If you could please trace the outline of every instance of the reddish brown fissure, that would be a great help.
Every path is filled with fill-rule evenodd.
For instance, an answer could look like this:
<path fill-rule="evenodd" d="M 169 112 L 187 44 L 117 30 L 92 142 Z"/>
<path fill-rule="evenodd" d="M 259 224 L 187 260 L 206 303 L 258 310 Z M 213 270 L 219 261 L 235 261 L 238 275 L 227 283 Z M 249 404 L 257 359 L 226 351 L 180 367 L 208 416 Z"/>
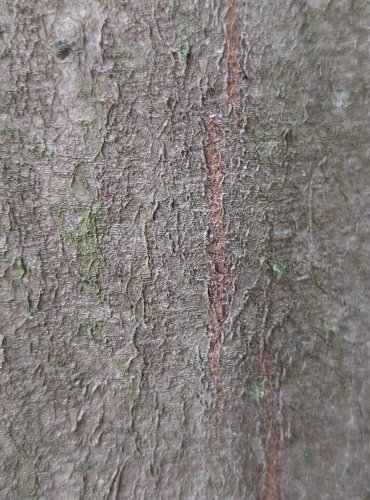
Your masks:
<path fill-rule="evenodd" d="M 218 433 L 223 409 L 226 403 L 225 391 L 223 387 L 220 365 L 221 327 L 228 313 L 228 288 L 231 278 L 226 259 L 225 242 L 225 228 L 223 218 L 223 176 L 221 158 L 217 145 L 221 132 L 215 122 L 211 120 L 207 127 L 206 159 L 209 173 L 211 188 L 211 206 L 212 222 L 217 236 L 214 248 L 214 279 L 215 289 L 212 298 L 216 319 L 216 327 L 209 328 L 210 340 L 210 357 L 211 369 L 216 381 L 219 403 L 219 411 L 216 420 Z M 278 429 L 274 409 L 273 385 L 271 381 L 273 376 L 272 357 L 272 345 L 269 341 L 263 355 L 262 362 L 265 379 L 265 396 L 263 415 L 266 444 L 265 454 L 266 460 L 265 485 L 265 500 L 274 500 L 278 499 L 277 482 L 277 460 L 279 448 Z M 226 41 L 228 54 L 227 67 L 228 74 L 227 83 L 228 101 L 237 119 L 236 126 L 241 127 L 241 113 L 239 107 L 241 100 L 239 85 L 242 74 L 239 52 L 240 48 L 238 29 L 238 21 L 235 6 L 235 0 L 224 0 L 226 8 Z"/>
<path fill-rule="evenodd" d="M 277 459 L 279 448 L 278 430 L 275 418 L 272 378 L 273 371 L 272 364 L 271 342 L 269 343 L 264 352 L 263 361 L 263 367 L 265 379 L 264 389 L 266 394 L 264 404 L 264 418 L 265 424 L 264 426 L 266 438 L 266 445 L 265 454 L 266 460 L 265 493 L 265 500 L 275 500 L 278 498 L 277 485 Z"/>
<path fill-rule="evenodd" d="M 239 50 L 237 23 L 237 18 L 233 0 L 225 0 L 228 7 L 226 18 L 227 39 L 228 57 L 228 72 L 227 87 L 229 102 L 233 108 L 236 108 L 239 95 L 238 81 L 242 72 L 240 64 L 240 59 L 238 54 Z"/>
<path fill-rule="evenodd" d="M 213 253 L 214 273 L 214 289 L 212 293 L 211 300 L 215 315 L 215 325 L 208 328 L 210 339 L 210 367 L 216 383 L 219 406 L 216 418 L 216 425 L 217 433 L 219 433 L 220 420 L 226 400 L 219 360 L 222 334 L 221 330 L 222 324 L 226 318 L 228 311 L 228 300 L 227 291 L 230 278 L 230 272 L 226 261 L 225 248 L 225 230 L 223 218 L 223 175 L 221 161 L 221 156 L 218 150 L 217 143 L 221 135 L 221 131 L 214 121 L 210 120 L 207 126 L 207 141 L 205 145 L 205 156 L 209 174 L 211 197 L 211 219 L 215 235 L 215 241 Z"/>
<path fill-rule="evenodd" d="M 213 304 L 217 323 L 222 324 L 226 317 L 227 313 L 227 303 L 228 267 L 225 254 L 225 230 L 223 218 L 223 175 L 221 163 L 221 157 L 217 147 L 217 142 L 221 131 L 212 119 L 208 126 L 208 138 L 206 146 L 206 158 L 209 171 L 211 190 L 211 212 L 212 222 L 216 236 L 214 251 L 214 269 L 215 291 L 213 295 Z"/>
<path fill-rule="evenodd" d="M 218 142 L 222 136 L 221 130 L 213 119 L 209 119 L 208 114 L 207 137 L 205 148 L 205 154 L 209 175 L 209 180 L 211 195 L 211 219 L 215 237 L 213 252 L 214 275 L 213 279 L 214 288 L 212 293 L 211 300 L 215 316 L 215 323 L 208 328 L 210 340 L 210 367 L 216 383 L 219 407 L 216 416 L 216 429 L 219 434 L 220 421 L 226 402 L 226 398 L 220 365 L 220 355 L 222 336 L 222 326 L 228 314 L 228 288 L 231 280 L 230 271 L 226 258 L 225 239 L 225 228 L 223 216 L 223 174 L 221 156 L 218 147 Z M 236 15 L 233 1 L 225 0 L 227 6 L 226 21 L 226 42 L 228 50 L 228 56 L 227 69 L 228 73 L 227 84 L 227 90 L 229 103 L 234 110 L 237 106 L 237 102 L 239 94 L 238 81 L 240 73 L 236 27 Z"/>

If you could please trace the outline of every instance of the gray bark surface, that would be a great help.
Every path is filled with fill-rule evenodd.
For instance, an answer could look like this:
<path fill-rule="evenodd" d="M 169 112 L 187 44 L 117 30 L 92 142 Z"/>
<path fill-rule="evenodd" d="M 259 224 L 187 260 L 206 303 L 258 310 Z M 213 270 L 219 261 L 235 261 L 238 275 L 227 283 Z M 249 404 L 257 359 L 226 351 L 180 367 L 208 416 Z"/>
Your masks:
<path fill-rule="evenodd" d="M 370 173 L 369 168 L 369 3 L 365 0 L 80 0 L 1 0 L 0 9 L 1 306 L 0 364 L 1 368 L 0 486 L 3 499 L 370 499 L 369 468 L 370 353 L 369 262 Z"/>

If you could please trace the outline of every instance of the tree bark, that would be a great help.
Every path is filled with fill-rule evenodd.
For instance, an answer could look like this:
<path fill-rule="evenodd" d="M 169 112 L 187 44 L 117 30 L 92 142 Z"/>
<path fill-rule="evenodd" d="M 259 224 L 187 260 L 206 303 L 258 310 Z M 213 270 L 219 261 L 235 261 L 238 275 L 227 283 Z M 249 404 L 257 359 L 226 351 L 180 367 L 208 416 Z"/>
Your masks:
<path fill-rule="evenodd" d="M 369 354 L 369 168 L 369 8 L 367 0 L 80 0 L 1 0 L 1 75 L 0 122 L 2 256 L 1 261 L 1 497 L 9 499 L 279 499 L 368 499 L 370 381 Z"/>

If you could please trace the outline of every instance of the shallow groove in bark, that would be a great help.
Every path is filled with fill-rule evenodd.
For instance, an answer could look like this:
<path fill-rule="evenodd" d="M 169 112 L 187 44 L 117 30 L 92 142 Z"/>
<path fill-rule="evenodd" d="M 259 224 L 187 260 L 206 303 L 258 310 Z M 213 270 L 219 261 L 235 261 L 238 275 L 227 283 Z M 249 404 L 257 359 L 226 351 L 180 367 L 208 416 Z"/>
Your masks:
<path fill-rule="evenodd" d="M 217 432 L 219 432 L 220 417 L 226 402 L 225 390 L 223 386 L 222 377 L 219 360 L 221 343 L 222 339 L 221 326 L 227 316 L 228 310 L 227 288 L 230 280 L 230 272 L 227 265 L 225 253 L 225 229 L 223 219 L 223 175 L 221 161 L 221 156 L 217 147 L 217 141 L 220 136 L 220 130 L 214 120 L 210 120 L 207 129 L 207 141 L 205 147 L 205 154 L 209 175 L 211 194 L 211 213 L 212 223 L 216 235 L 216 239 L 214 247 L 214 290 L 211 298 L 216 320 L 216 325 L 208 328 L 210 340 L 210 362 L 211 370 L 216 382 L 219 404 L 219 408 L 216 417 L 216 424 Z"/>
<path fill-rule="evenodd" d="M 229 6 L 226 17 L 227 42 L 228 56 L 228 61 L 227 65 L 228 69 L 227 88 L 229 101 L 233 108 L 235 107 L 239 96 L 238 79 L 241 73 L 241 70 L 238 53 L 237 20 L 234 3 L 234 1 L 226 0 L 227 5 Z"/>
<path fill-rule="evenodd" d="M 369 488 L 366 474 L 369 403 L 369 228 L 368 114 L 365 105 L 368 93 L 369 13 L 367 2 L 214 0 L 152 1 L 63 0 L 2 2 L 0 125 L 1 191 L 3 234 L 0 355 L 3 406 L 2 427 L 1 487 L 4 498 L 261 498 L 367 498 Z"/>
<path fill-rule="evenodd" d="M 266 463 L 266 475 L 265 480 L 266 496 L 265 494 L 266 500 L 274 500 L 278 498 L 277 491 L 277 474 L 276 470 L 277 462 L 277 457 L 279 449 L 278 431 L 274 413 L 274 404 L 273 389 L 271 381 L 272 376 L 271 357 L 271 352 L 272 346 L 269 341 L 263 352 L 263 369 L 265 377 L 265 382 L 264 387 L 266 394 L 264 405 L 264 417 L 265 425 L 266 447 L 265 451 Z"/>

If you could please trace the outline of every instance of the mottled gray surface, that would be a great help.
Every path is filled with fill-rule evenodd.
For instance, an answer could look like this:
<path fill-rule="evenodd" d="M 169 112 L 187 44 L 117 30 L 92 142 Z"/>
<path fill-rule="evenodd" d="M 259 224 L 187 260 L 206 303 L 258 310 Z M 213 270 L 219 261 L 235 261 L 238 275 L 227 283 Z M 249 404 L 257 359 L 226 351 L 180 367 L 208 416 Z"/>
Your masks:
<path fill-rule="evenodd" d="M 369 470 L 370 351 L 369 262 L 370 173 L 369 168 L 370 8 L 368 0 L 81 0 L 0 0 L 0 25 L 1 291 L 0 365 L 1 373 L 0 496 L 7 499 L 331 499 L 370 499 Z"/>

